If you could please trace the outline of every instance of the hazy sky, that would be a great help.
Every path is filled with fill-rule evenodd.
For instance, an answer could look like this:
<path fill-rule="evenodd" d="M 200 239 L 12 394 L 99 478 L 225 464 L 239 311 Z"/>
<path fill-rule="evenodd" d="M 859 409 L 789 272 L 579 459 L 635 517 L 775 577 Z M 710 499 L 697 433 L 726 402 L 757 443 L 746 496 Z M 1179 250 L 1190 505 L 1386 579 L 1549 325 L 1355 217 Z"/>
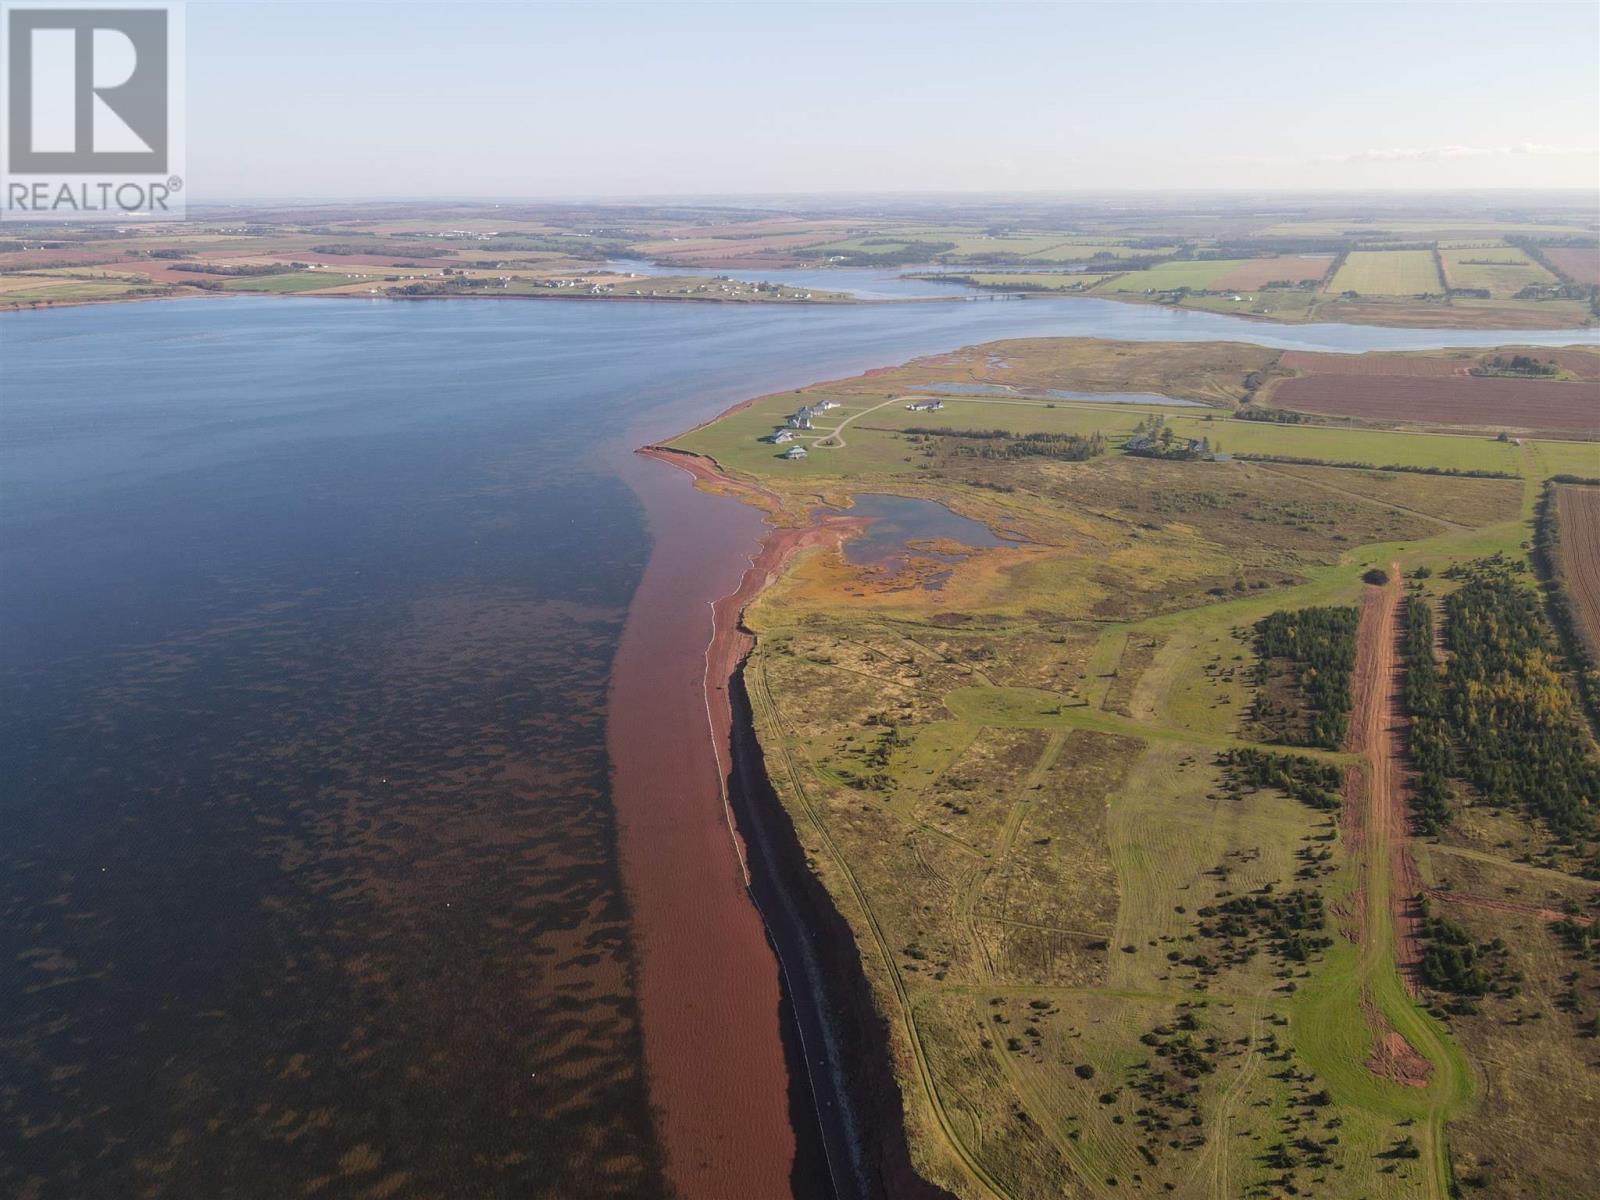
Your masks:
<path fill-rule="evenodd" d="M 193 0 L 188 5 L 190 199 L 287 196 L 510 196 L 808 192 L 1093 190 L 1139 188 L 1596 187 L 1600 171 L 1600 4 L 1361 3 L 761 4 L 324 3 Z"/>

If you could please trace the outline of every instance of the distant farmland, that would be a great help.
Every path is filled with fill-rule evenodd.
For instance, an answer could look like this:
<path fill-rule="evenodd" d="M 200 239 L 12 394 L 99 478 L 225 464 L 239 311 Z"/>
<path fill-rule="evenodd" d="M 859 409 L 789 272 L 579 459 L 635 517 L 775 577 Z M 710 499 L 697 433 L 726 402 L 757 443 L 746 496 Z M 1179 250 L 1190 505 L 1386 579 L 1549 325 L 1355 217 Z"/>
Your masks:
<path fill-rule="evenodd" d="M 1600 246 L 1590 247 L 1555 247 L 1543 249 L 1544 257 L 1576 283 L 1589 286 L 1600 286 Z"/>
<path fill-rule="evenodd" d="M 1339 293 L 1351 291 L 1364 295 L 1393 296 L 1411 296 L 1444 291 L 1444 285 L 1440 279 L 1432 250 L 1396 250 L 1392 251 L 1352 251 L 1327 288 L 1330 292 Z"/>
<path fill-rule="evenodd" d="M 1279 360 L 1281 366 L 1305 375 L 1447 377 L 1465 375 L 1481 356 L 1478 352 L 1462 352 L 1448 356 L 1426 356 L 1398 353 L 1368 353 L 1357 355 L 1330 354 L 1291 350 L 1283 353 Z"/>
<path fill-rule="evenodd" d="M 1581 379 L 1592 380 L 1600 379 L 1600 352 L 1578 348 L 1563 348 L 1547 352 L 1537 352 L 1537 356 L 1546 358 L 1556 363 L 1559 367 Z"/>
<path fill-rule="evenodd" d="M 1236 270 L 1248 266 L 1257 260 L 1237 259 L 1174 261 L 1143 270 L 1128 272 L 1104 286 L 1103 291 L 1135 292 L 1172 290 L 1181 287 L 1209 290 L 1216 287 L 1218 279 Z"/>
<path fill-rule="evenodd" d="M 1436 354 L 1420 354 L 1373 352 L 1349 355 L 1290 350 L 1280 356 L 1278 365 L 1304 375 L 1359 376 L 1398 376 L 1440 378 L 1467 375 L 1472 367 L 1479 365 L 1491 356 L 1483 352 L 1463 350 Z M 1556 348 L 1505 348 L 1502 353 L 1526 353 L 1538 360 L 1552 362 L 1579 380 L 1600 380 L 1600 351 L 1576 346 Z"/>
<path fill-rule="evenodd" d="M 1558 570 L 1562 587 L 1566 590 L 1579 631 L 1593 662 L 1600 663 L 1600 487 L 1560 486 L 1556 494 L 1556 514 L 1559 533 Z"/>
<path fill-rule="evenodd" d="M 1470 248 L 1441 250 L 1449 285 L 1453 288 L 1487 289 L 1494 298 L 1511 297 L 1528 285 L 1548 286 L 1558 282 L 1549 272 L 1516 248 Z"/>
<path fill-rule="evenodd" d="M 1276 281 L 1300 282 L 1305 281 L 1319 281 L 1325 276 L 1332 261 L 1332 255 L 1284 255 L 1275 257 L 1250 260 L 1230 270 L 1214 280 L 1212 287 L 1219 289 L 1254 290 Z"/>
<path fill-rule="evenodd" d="M 1283 380 L 1270 393 L 1270 403 L 1276 407 L 1322 415 L 1363 419 L 1556 432 L 1564 434 L 1600 435 L 1600 386 L 1592 382 L 1558 382 L 1546 380 L 1439 375 L 1357 374 L 1322 373 Z"/>

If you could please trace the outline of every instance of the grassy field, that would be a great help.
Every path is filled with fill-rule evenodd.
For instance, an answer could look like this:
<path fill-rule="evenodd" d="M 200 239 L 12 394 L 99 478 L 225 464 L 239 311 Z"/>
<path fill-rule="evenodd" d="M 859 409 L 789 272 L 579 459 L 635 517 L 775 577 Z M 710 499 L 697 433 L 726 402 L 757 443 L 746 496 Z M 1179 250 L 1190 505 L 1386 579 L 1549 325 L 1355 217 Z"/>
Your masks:
<path fill-rule="evenodd" d="M 1004 274 L 988 273 L 977 273 L 964 277 L 978 287 L 1000 290 L 1016 289 L 1032 291 L 1084 291 L 1109 278 L 1107 274 L 1080 272 L 1062 272 L 1058 273 L 1037 272 Z"/>
<path fill-rule="evenodd" d="M 899 1066 L 914 1161 L 922 1175 L 962 1197 L 1302 1195 L 1446 1200 L 1460 1184 L 1494 1196 L 1577 1193 L 1583 1140 L 1598 1133 L 1583 1081 L 1573 1021 L 1554 1009 L 1561 957 L 1540 922 L 1515 926 L 1487 910 L 1475 913 L 1480 938 L 1518 929 L 1539 1026 L 1432 1013 L 1400 980 L 1388 900 L 1390 856 L 1409 846 L 1431 880 L 1463 868 L 1522 872 L 1489 842 L 1475 860 L 1382 834 L 1351 838 L 1350 818 L 1230 782 L 1217 757 L 1255 737 L 1253 623 L 1279 609 L 1356 602 L 1368 567 L 1429 568 L 1437 585 L 1450 563 L 1497 551 L 1520 554 L 1540 477 L 1569 465 L 1575 444 L 1252 423 L 1167 405 L 1168 423 L 1239 450 L 1519 472 L 1511 481 L 1251 463 L 1163 462 L 1108 453 L 1086 462 L 974 454 L 972 439 L 906 434 L 908 426 L 1119 435 L 1156 408 L 1041 400 L 1021 393 L 1073 379 L 1136 390 L 1186 374 L 1173 349 L 1035 341 L 997 344 L 762 400 L 678 441 L 758 483 L 788 512 L 871 489 L 937 500 L 1014 540 L 988 551 L 910 544 L 902 566 L 853 565 L 826 548 L 799 558 L 746 614 L 758 643 L 745 673 L 769 770 L 819 875 L 856 931 Z M 1289 957 L 1261 930 L 1219 934 L 1215 912 L 1235 898 L 1313 892 L 1326 910 L 1325 939 L 1305 958 Z M 784 463 L 750 445 L 775 417 L 817 396 L 837 398 L 805 463 Z M 1009 378 L 1010 395 L 949 398 L 937 414 L 907 413 L 904 402 L 940 379 L 968 383 Z M 1247 364 L 1216 347 L 1187 352 L 1220 397 Z M 1420 1086 L 1398 1083 L 1374 1057 L 1384 1037 L 1398 1039 L 1423 1067 Z M 1563 1116 L 1563 1135 L 1533 1145 L 1526 1135 L 1552 1103 Z M 1544 1103 L 1503 1056 L 1546 1072 Z M 1312 750 L 1318 761 L 1345 768 L 1350 752 Z"/>
<path fill-rule="evenodd" d="M 1334 293 L 1354 292 L 1361 295 L 1394 296 L 1412 296 L 1444 291 L 1432 250 L 1396 250 L 1392 251 L 1352 251 L 1327 286 L 1328 291 Z"/>
<path fill-rule="evenodd" d="M 315 291 L 354 284 L 346 272 L 318 271 L 295 271 L 278 274 L 258 276 L 230 277 L 220 281 L 224 290 L 235 292 L 270 293 L 276 294 Z"/>
<path fill-rule="evenodd" d="M 1559 282 L 1552 274 L 1521 251 L 1514 248 L 1478 248 L 1444 249 L 1440 253 L 1449 287 L 1488 289 L 1494 298 L 1512 297 L 1525 286 L 1550 286 Z"/>
<path fill-rule="evenodd" d="M 1215 259 L 1194 261 L 1177 261 L 1161 264 L 1144 270 L 1132 271 L 1111 280 L 1099 289 L 1108 292 L 1137 292 L 1170 290 L 1182 287 L 1207 290 L 1218 279 L 1244 265 L 1249 260 L 1231 259 Z"/>

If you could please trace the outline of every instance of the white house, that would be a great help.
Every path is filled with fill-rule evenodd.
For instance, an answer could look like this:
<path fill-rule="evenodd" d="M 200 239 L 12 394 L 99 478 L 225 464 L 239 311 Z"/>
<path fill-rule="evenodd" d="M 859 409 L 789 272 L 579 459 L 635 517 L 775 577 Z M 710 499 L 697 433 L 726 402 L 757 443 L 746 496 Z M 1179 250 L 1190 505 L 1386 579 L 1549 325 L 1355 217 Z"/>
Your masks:
<path fill-rule="evenodd" d="M 768 438 L 773 444 L 781 444 L 793 441 L 796 435 L 793 430 L 786 428 L 782 428 L 774 431 Z"/>
<path fill-rule="evenodd" d="M 807 450 L 802 446 L 797 444 L 791 446 L 785 451 L 781 457 L 788 460 L 795 460 L 807 457 Z"/>

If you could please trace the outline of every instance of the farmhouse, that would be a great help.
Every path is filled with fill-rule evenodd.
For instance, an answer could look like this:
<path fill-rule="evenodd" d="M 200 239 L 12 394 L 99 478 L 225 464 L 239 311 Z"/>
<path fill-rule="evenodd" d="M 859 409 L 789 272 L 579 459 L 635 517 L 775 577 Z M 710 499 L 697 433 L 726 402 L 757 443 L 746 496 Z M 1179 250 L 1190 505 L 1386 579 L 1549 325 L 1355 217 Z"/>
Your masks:
<path fill-rule="evenodd" d="M 775 444 L 781 444 L 793 441 L 796 435 L 793 430 L 786 428 L 779 428 L 769 435 L 768 440 Z"/>
<path fill-rule="evenodd" d="M 797 444 L 789 447 L 780 457 L 789 460 L 795 460 L 807 457 L 807 450 L 802 446 Z"/>
<path fill-rule="evenodd" d="M 832 399 L 821 399 L 811 403 L 810 408 L 813 413 L 828 411 L 840 407 L 840 402 Z"/>
<path fill-rule="evenodd" d="M 930 412 L 942 410 L 943 400 L 919 400 L 906 405 L 907 411 L 920 412 Z"/>
<path fill-rule="evenodd" d="M 808 430 L 812 428 L 812 409 L 808 407 L 802 407 L 787 419 L 787 426 L 792 429 Z"/>

